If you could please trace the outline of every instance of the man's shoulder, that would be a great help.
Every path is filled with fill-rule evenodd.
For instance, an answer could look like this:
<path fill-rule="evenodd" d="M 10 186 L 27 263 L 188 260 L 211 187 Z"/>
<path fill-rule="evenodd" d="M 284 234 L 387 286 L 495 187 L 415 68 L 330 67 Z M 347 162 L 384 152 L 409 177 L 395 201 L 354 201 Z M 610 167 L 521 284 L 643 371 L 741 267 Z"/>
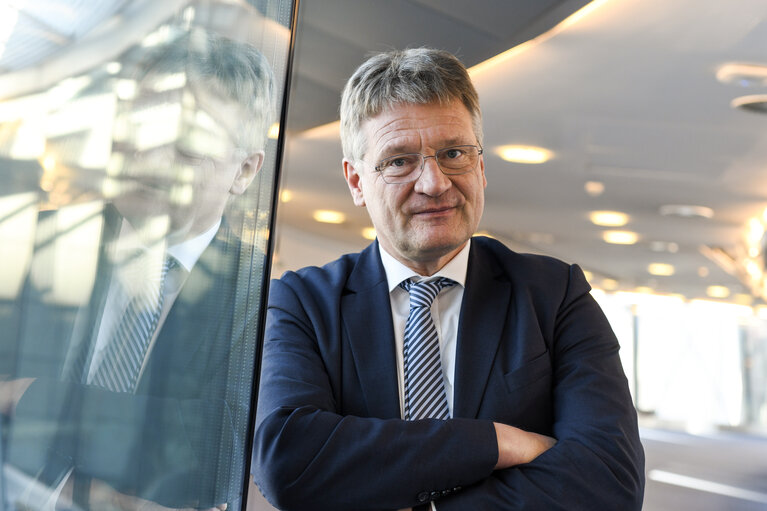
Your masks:
<path fill-rule="evenodd" d="M 541 271 L 546 274 L 553 272 L 568 272 L 572 265 L 554 257 L 546 255 L 520 252 L 514 251 L 496 239 L 480 236 L 472 237 L 472 245 L 475 261 L 481 264 L 491 264 L 504 273 L 521 277 L 539 275 Z"/>
<path fill-rule="evenodd" d="M 309 266 L 293 271 L 287 271 L 278 279 L 272 281 L 272 289 L 286 287 L 291 289 L 298 294 L 308 293 L 317 296 L 341 295 L 353 279 L 370 279 L 372 273 L 378 273 L 376 269 L 381 265 L 376 246 L 372 244 L 361 252 L 346 254 L 322 266 Z"/>

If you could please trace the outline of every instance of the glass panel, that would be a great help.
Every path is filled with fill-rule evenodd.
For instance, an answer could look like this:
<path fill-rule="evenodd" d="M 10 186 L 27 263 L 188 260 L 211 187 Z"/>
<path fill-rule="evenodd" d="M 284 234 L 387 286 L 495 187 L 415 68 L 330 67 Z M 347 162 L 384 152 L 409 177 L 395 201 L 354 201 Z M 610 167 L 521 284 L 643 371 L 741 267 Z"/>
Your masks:
<path fill-rule="evenodd" d="M 218 1 L 132 1 L 32 0 L 0 4 L 0 219 L 0 465 L 0 509 L 126 509 L 242 507 L 253 384 L 276 173 L 278 124 L 289 52 L 292 2 L 288 0 Z"/>

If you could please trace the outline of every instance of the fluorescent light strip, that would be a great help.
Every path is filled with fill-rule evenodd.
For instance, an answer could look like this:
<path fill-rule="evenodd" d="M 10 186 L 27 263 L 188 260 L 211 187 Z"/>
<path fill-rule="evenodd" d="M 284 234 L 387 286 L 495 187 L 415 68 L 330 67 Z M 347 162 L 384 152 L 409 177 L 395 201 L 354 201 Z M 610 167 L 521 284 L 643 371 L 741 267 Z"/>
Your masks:
<path fill-rule="evenodd" d="M 648 478 L 658 482 L 691 489 L 735 498 L 760 503 L 767 504 L 767 494 L 697 478 L 656 469 L 649 471 Z"/>

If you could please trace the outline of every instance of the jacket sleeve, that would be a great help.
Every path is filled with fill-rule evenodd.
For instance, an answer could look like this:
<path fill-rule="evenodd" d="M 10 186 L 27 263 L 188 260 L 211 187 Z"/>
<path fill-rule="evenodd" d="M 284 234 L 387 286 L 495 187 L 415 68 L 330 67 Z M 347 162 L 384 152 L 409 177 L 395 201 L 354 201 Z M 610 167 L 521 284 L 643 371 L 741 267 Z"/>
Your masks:
<path fill-rule="evenodd" d="M 554 422 L 551 434 L 558 440 L 556 445 L 528 464 L 494 472 L 491 476 L 459 492 L 437 501 L 437 511 L 447 511 L 468 509 L 485 510 L 585 510 L 602 509 L 639 510 L 642 506 L 644 483 L 644 453 L 639 439 L 636 415 L 618 354 L 618 343 L 602 311 L 589 293 L 590 289 L 579 267 L 572 265 L 567 293 L 556 313 L 551 344 L 553 371 L 552 401 Z"/>
<path fill-rule="evenodd" d="M 491 421 L 466 419 L 409 421 L 343 415 L 326 368 L 327 357 L 341 355 L 322 352 L 318 341 L 327 331 L 326 319 L 307 311 L 298 294 L 283 281 L 272 281 L 262 361 L 260 391 L 254 449 L 254 477 L 262 492 L 273 505 L 285 510 L 297 509 L 332 510 L 395 509 L 414 506 L 462 486 L 480 481 L 491 474 L 498 457 L 494 428 Z"/>

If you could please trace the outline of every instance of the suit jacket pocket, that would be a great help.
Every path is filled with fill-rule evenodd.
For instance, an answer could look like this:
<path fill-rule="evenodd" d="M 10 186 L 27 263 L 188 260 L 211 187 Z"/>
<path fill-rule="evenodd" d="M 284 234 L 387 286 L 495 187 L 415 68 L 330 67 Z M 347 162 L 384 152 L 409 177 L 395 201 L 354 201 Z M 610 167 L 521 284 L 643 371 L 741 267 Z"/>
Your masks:
<path fill-rule="evenodd" d="M 520 367 L 504 375 L 504 377 L 508 391 L 511 392 L 535 382 L 542 378 L 551 374 L 551 364 L 548 350 Z"/>

